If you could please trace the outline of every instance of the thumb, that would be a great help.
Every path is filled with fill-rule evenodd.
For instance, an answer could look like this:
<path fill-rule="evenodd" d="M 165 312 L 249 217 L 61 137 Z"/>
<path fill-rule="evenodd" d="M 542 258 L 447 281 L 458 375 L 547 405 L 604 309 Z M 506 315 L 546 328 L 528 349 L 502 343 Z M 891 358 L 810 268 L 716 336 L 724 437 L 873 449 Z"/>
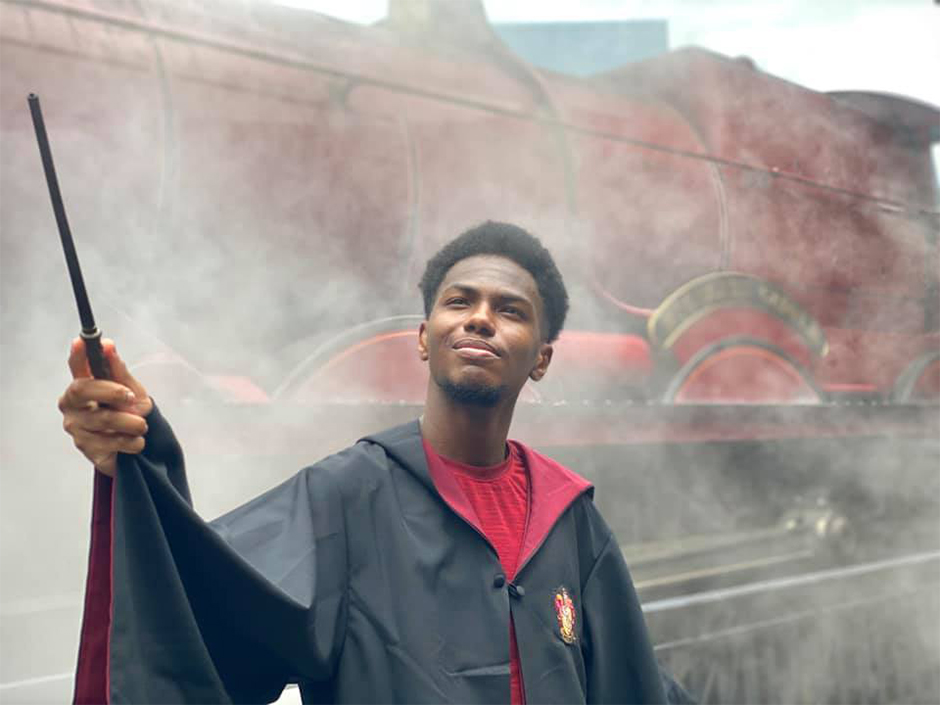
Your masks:
<path fill-rule="evenodd" d="M 127 387 L 134 393 L 135 399 L 134 405 L 137 411 L 145 415 L 149 412 L 153 405 L 143 384 L 132 375 L 123 359 L 118 353 L 113 340 L 105 338 L 102 341 L 102 348 L 111 373 L 111 380 Z"/>
<path fill-rule="evenodd" d="M 84 341 L 77 337 L 72 340 L 68 361 L 68 365 L 72 375 L 73 379 L 92 377 L 86 354 Z"/>

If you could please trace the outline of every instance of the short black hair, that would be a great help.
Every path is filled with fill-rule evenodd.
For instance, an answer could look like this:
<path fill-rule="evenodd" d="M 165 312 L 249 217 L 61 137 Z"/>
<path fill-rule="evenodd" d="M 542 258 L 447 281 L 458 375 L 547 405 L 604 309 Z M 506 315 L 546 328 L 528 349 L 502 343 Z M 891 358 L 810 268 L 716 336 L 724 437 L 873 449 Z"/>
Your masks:
<path fill-rule="evenodd" d="M 561 331 L 568 309 L 568 296 L 562 276 L 549 252 L 537 238 L 519 226 L 503 222 L 487 221 L 467 230 L 440 249 L 428 262 L 419 284 L 423 298 L 426 318 L 430 316 L 437 292 L 448 271 L 458 262 L 469 257 L 481 255 L 498 255 L 512 260 L 531 274 L 541 296 L 548 326 L 547 342 L 553 342 Z"/>

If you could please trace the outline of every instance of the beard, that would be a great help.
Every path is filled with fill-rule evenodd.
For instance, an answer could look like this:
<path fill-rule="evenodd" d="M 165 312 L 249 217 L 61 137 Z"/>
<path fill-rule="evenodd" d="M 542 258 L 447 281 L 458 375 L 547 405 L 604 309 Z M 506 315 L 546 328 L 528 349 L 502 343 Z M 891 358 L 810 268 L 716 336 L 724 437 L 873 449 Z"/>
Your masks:
<path fill-rule="evenodd" d="M 466 382 L 454 382 L 446 379 L 439 381 L 439 385 L 449 399 L 459 404 L 489 408 L 497 405 L 504 395 L 505 387 Z"/>

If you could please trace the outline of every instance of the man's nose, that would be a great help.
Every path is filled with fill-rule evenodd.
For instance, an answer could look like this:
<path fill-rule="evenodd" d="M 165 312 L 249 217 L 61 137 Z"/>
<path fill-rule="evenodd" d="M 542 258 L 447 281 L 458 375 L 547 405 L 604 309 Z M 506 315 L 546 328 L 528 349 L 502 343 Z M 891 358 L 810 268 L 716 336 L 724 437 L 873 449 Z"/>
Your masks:
<path fill-rule="evenodd" d="M 486 303 L 482 303 L 471 309 L 467 318 L 464 324 L 464 328 L 469 332 L 475 332 L 481 335 L 493 335 L 495 328 L 492 309 Z"/>

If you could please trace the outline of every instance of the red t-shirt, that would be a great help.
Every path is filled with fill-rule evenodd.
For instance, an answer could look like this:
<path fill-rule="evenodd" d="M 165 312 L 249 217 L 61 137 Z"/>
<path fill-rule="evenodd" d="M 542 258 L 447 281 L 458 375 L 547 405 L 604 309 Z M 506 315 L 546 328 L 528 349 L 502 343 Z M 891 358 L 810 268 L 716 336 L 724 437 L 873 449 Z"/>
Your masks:
<path fill-rule="evenodd" d="M 512 441 L 508 442 L 509 455 L 502 464 L 482 468 L 457 462 L 438 455 L 425 440 L 424 447 L 433 478 L 441 469 L 453 476 L 478 520 L 480 529 L 496 550 L 507 580 L 512 582 L 517 569 L 528 517 L 529 481 L 523 455 Z M 524 705 L 525 699 L 518 650 L 513 623 L 510 618 L 510 647 L 511 705 Z M 463 501 L 452 502 L 439 486 L 445 499 L 451 504 L 463 505 Z"/>

